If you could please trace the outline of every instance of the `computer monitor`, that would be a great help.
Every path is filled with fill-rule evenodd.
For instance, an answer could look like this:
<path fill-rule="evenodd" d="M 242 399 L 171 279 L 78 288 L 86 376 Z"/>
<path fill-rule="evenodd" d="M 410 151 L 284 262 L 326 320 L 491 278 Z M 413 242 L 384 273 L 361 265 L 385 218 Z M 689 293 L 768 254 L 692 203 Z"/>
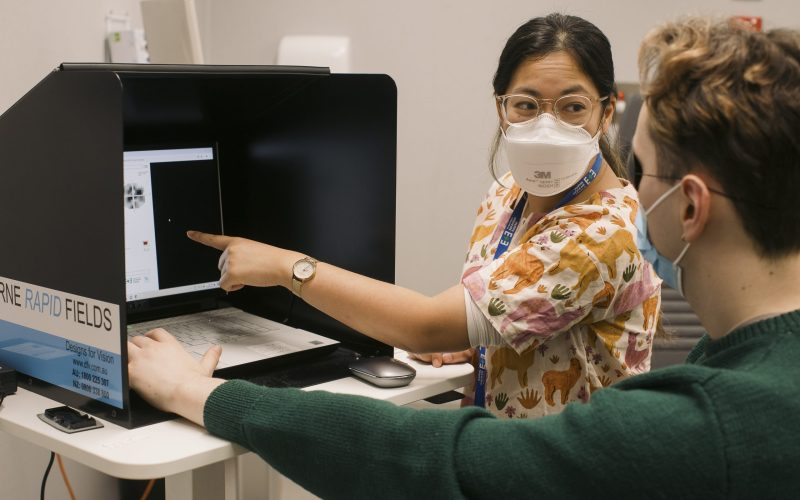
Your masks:
<path fill-rule="evenodd" d="M 123 156 L 126 290 L 127 302 L 134 302 L 219 288 L 219 272 L 216 266 L 219 251 L 188 240 L 186 230 L 197 230 L 217 234 L 223 233 L 223 227 L 218 168 L 213 146 L 201 147 L 133 150 L 125 151 Z"/>
<path fill-rule="evenodd" d="M 145 311 L 158 318 L 157 303 L 195 294 L 332 338 L 367 354 L 391 354 L 392 348 L 353 331 L 310 306 L 282 287 L 252 287 L 227 295 L 216 287 L 218 251 L 204 248 L 185 238 L 185 228 L 217 233 L 224 232 L 309 254 L 319 260 L 385 281 L 394 281 L 396 121 L 396 86 L 387 75 L 330 74 L 318 68 L 115 65 L 62 65 L 0 116 L 0 198 L 8 209 L 0 212 L 0 229 L 10 240 L 0 247 L 0 364 L 18 369 L 21 385 L 60 402 L 128 426 L 135 424 L 138 403 L 127 382 L 126 327 Z M 157 204 L 159 187 L 170 179 L 155 178 L 184 162 L 148 161 L 141 152 L 165 156 L 166 151 L 211 148 L 213 161 L 218 161 L 220 198 L 202 205 L 222 215 L 170 212 L 153 205 L 153 222 L 139 227 L 139 243 L 147 227 L 154 239 L 156 271 L 140 246 L 138 274 L 127 254 L 126 217 L 151 198 Z M 195 251 L 207 250 L 210 257 L 180 258 L 180 266 L 160 261 L 161 238 L 172 238 Z M 126 152 L 150 165 L 150 191 L 135 180 L 126 180 L 123 164 Z M 184 207 L 196 206 L 199 193 L 188 187 L 179 191 Z M 172 213 L 189 221 L 182 227 L 159 219 L 161 213 Z M 209 274 L 188 277 L 171 272 L 196 271 Z M 124 282 L 142 278 L 131 291 Z M 144 276 L 159 282 L 143 284 Z M 163 228 L 176 228 L 162 236 Z"/>

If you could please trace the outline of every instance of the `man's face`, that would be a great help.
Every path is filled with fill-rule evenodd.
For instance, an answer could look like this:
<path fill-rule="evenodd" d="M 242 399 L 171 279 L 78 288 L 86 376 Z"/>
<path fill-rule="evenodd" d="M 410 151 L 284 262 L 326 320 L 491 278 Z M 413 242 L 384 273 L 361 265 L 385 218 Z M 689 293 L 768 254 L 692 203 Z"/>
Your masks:
<path fill-rule="evenodd" d="M 649 119 L 649 110 L 645 102 L 642 106 L 639 116 L 636 129 L 632 144 L 634 154 L 642 171 L 641 181 L 637 187 L 642 210 L 646 210 L 652 206 L 657 199 L 678 182 L 672 179 L 665 179 L 658 177 L 657 166 L 657 153 L 648 129 Z M 678 255 L 685 244 L 681 240 L 679 193 L 675 192 L 662 201 L 647 217 L 648 223 L 648 233 L 652 242 L 663 256 L 672 260 Z"/>

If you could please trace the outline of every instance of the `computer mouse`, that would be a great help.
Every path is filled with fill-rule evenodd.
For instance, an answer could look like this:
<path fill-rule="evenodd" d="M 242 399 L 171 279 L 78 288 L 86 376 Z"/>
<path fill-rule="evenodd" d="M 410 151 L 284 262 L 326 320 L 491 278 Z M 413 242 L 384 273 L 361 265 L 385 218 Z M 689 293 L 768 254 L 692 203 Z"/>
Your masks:
<path fill-rule="evenodd" d="M 416 377 L 416 370 L 411 366 L 403 362 L 390 357 L 364 357 L 350 363 L 349 368 L 353 375 L 379 387 L 389 388 L 392 387 L 401 387 L 410 383 Z"/>

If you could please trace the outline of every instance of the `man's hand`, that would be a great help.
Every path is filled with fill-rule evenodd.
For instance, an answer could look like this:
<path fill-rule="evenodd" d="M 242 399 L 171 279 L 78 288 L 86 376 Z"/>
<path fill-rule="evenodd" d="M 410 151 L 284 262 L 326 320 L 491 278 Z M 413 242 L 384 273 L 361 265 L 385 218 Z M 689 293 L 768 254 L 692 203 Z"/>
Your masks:
<path fill-rule="evenodd" d="M 165 411 L 174 412 L 202 425 L 205 401 L 212 390 L 225 380 L 210 378 L 219 360 L 222 351 L 218 345 L 210 348 L 199 362 L 192 357 L 175 338 L 166 331 L 158 328 L 142 336 L 133 337 L 128 343 L 128 364 L 130 385 L 147 401 L 156 407 Z"/>

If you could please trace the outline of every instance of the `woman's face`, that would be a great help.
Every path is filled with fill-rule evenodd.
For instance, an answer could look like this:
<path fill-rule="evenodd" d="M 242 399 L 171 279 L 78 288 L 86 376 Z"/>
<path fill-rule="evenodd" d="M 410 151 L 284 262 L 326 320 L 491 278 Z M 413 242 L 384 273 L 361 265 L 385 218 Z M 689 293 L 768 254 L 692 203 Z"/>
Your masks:
<path fill-rule="evenodd" d="M 599 131 L 606 133 L 610 125 L 615 103 L 613 99 L 601 102 L 597 99 L 606 96 L 600 96 L 594 84 L 579 68 L 572 57 L 567 52 L 558 51 L 539 59 L 529 59 L 521 63 L 514 73 L 506 94 L 521 94 L 543 99 L 552 99 L 553 101 L 544 103 L 541 108 L 541 112 L 553 113 L 553 104 L 554 100 L 565 95 L 575 94 L 587 97 L 592 101 L 592 112 L 591 117 L 583 127 L 592 137 Z M 498 113 L 500 117 L 500 123 L 503 128 L 507 127 L 498 102 Z"/>

